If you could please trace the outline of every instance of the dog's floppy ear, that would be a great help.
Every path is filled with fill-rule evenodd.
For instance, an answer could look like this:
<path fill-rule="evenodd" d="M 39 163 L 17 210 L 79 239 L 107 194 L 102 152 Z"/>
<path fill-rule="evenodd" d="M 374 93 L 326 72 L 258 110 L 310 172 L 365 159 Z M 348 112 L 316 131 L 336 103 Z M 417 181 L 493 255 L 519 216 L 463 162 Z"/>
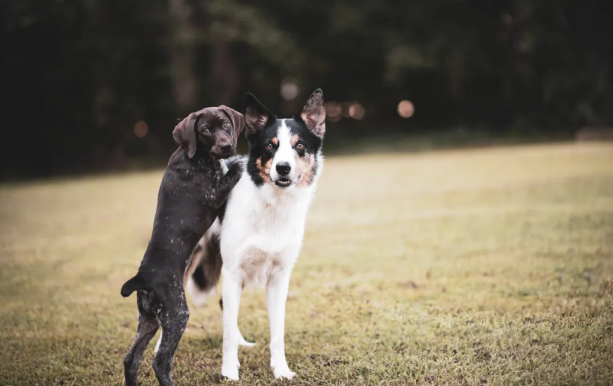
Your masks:
<path fill-rule="evenodd" d="M 224 105 L 218 107 L 229 117 L 234 129 L 233 136 L 234 147 L 236 148 L 239 136 L 243 129 L 245 125 L 245 120 L 243 115 L 237 111 Z"/>
<path fill-rule="evenodd" d="M 188 117 L 184 118 L 175 128 L 173 132 L 173 137 L 176 143 L 184 149 L 187 153 L 190 159 L 194 156 L 197 148 L 197 141 L 196 130 L 195 126 L 199 117 L 200 117 L 201 113 L 191 113 Z"/>
<path fill-rule="evenodd" d="M 274 116 L 269 112 L 267 108 L 258 101 L 253 94 L 247 92 L 245 100 L 245 124 L 247 137 L 264 128 L 269 120 L 274 119 Z"/>
<path fill-rule="evenodd" d="M 325 121 L 326 115 L 324 103 L 323 93 L 321 89 L 317 89 L 312 94 L 307 101 L 300 115 L 300 116 L 310 130 L 316 135 L 321 138 L 323 138 L 325 133 Z"/>

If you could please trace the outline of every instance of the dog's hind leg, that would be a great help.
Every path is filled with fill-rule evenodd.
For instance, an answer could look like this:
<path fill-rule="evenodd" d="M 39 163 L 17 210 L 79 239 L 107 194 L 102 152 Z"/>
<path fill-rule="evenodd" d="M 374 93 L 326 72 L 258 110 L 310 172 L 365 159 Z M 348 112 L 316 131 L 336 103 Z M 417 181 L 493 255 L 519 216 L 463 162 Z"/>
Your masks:
<path fill-rule="evenodd" d="M 173 386 L 171 374 L 173 357 L 186 327 L 189 317 L 189 312 L 185 298 L 184 292 L 181 285 L 181 290 L 164 300 L 157 314 L 158 319 L 162 327 L 162 333 L 160 345 L 156 355 L 153 361 L 153 367 L 160 385 L 165 386 Z"/>
<path fill-rule="evenodd" d="M 149 342 L 153 337 L 159 328 L 159 324 L 154 316 L 140 313 L 139 317 L 139 321 L 137 333 L 135 340 L 130 350 L 124 358 L 124 372 L 126 384 L 128 386 L 137 386 L 137 373 L 140 362 L 144 352 Z"/>

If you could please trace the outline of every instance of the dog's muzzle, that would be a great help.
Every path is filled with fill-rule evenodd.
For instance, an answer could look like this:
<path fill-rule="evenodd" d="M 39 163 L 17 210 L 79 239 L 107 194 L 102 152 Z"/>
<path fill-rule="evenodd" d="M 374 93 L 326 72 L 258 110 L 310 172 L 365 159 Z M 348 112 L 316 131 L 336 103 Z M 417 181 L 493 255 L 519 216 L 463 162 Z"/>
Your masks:
<path fill-rule="evenodd" d="M 276 170 L 278 177 L 276 181 L 275 180 L 275 185 L 284 188 L 289 186 L 292 184 L 292 180 L 289 176 L 291 171 L 291 165 L 287 162 L 279 162 L 276 166 Z"/>
<path fill-rule="evenodd" d="M 213 147 L 211 150 L 211 155 L 216 158 L 228 158 L 233 156 L 237 153 L 235 149 L 232 145 L 228 144 L 227 145 L 217 146 Z"/>

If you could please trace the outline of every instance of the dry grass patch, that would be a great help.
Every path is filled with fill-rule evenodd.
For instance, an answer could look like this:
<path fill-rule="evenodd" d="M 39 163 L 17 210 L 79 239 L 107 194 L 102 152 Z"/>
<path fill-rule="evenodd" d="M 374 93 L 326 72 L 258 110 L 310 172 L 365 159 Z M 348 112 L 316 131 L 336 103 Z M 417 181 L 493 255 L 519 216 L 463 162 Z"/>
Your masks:
<path fill-rule="evenodd" d="M 304 249 L 293 276 L 287 310 L 287 350 L 289 365 L 299 376 L 290 383 L 300 385 L 517 384 L 607 384 L 613 377 L 613 145 L 592 143 L 435 152 L 412 155 L 380 155 L 328 158 L 317 197 L 309 217 Z M 119 294 L 120 285 L 135 272 L 149 237 L 161 171 L 150 173 L 1 186 L 0 193 L 0 385 L 122 385 L 122 358 L 131 343 L 136 325 L 135 297 L 125 300 Z M 228 383 L 221 380 L 221 319 L 215 300 L 206 307 L 192 309 L 189 325 L 175 358 L 174 376 L 177 386 Z M 263 293 L 245 293 L 241 306 L 240 325 L 245 337 L 260 344 L 256 348 L 240 350 L 242 384 L 277 384 L 269 370 L 268 325 Z M 157 385 L 151 367 L 153 341 L 140 368 L 141 385 Z"/>

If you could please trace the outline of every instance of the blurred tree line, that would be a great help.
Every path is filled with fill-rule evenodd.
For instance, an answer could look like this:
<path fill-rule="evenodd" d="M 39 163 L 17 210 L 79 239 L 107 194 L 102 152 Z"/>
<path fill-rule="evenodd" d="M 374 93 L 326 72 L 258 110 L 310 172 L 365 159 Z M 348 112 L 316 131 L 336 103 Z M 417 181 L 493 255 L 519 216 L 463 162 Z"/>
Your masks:
<path fill-rule="evenodd" d="M 170 135 L 178 118 L 204 106 L 226 104 L 241 110 L 244 93 L 250 90 L 278 114 L 294 113 L 312 90 L 321 86 L 328 101 L 358 101 L 365 109 L 363 120 L 344 118 L 329 124 L 330 146 L 361 135 L 412 134 L 462 127 L 484 130 L 493 135 L 526 131 L 553 134 L 587 125 L 611 124 L 613 117 L 613 3 L 609 0 L 408 1 L 404 0 L 271 0 L 255 2 L 232 0 L 4 0 L 0 2 L 2 57 L 3 138 L 0 153 L 0 179 L 126 167 L 133 158 L 167 158 L 175 146 Z M 409 100 L 415 105 L 415 115 L 409 119 L 400 118 L 397 111 L 399 100 Z M 296 98 L 282 99 L 280 87 L 285 78 L 298 86 Z M 139 121 L 140 137 L 134 134 Z"/>

